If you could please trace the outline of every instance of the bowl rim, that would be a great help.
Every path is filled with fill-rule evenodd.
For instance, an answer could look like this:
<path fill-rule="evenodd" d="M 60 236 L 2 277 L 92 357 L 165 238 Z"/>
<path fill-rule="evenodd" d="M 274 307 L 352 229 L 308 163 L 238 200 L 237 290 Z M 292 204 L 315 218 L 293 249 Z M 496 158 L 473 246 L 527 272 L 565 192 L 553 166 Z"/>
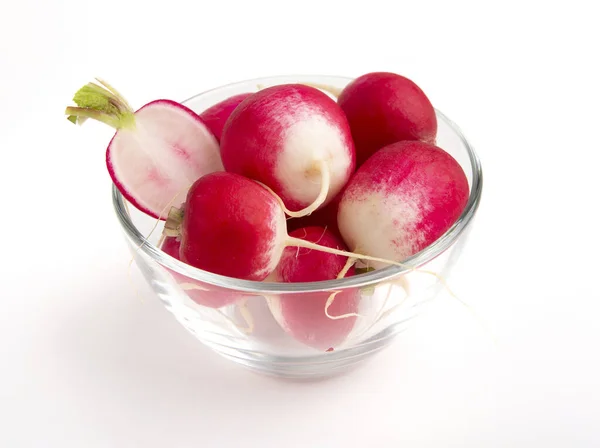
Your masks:
<path fill-rule="evenodd" d="M 411 267 L 390 266 L 354 276 L 341 279 L 314 282 L 296 283 L 282 283 L 245 280 L 219 275 L 190 266 L 168 255 L 146 239 L 131 220 L 123 196 L 113 182 L 112 187 L 113 208 L 126 235 L 134 245 L 133 250 L 140 251 L 164 267 L 195 280 L 214 286 L 257 295 L 303 293 L 361 288 L 387 281 L 407 273 L 431 261 L 449 249 L 458 239 L 471 223 L 480 205 L 483 186 L 483 174 L 481 162 L 476 152 L 459 127 L 442 112 L 434 108 L 438 119 L 444 121 L 460 139 L 467 150 L 471 166 L 472 183 L 469 197 L 465 209 L 453 225 L 433 243 L 421 251 L 404 260 L 403 264 Z M 203 91 L 181 102 L 185 105 L 201 96 L 220 90 L 225 90 L 246 84 L 256 84 L 270 82 L 280 83 L 286 80 L 297 80 L 297 82 L 315 82 L 315 78 L 322 81 L 327 79 L 340 82 L 351 82 L 354 78 L 330 75 L 279 75 L 254 78 L 230 83 Z"/>

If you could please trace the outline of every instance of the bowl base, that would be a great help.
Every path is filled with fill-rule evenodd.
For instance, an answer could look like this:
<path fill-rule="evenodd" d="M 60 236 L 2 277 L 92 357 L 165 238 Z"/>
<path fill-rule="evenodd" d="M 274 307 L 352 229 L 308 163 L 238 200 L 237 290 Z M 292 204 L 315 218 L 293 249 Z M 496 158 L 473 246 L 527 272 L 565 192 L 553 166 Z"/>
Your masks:
<path fill-rule="evenodd" d="M 247 350 L 243 350 L 203 341 L 202 342 L 218 354 L 258 374 L 282 379 L 297 380 L 322 380 L 342 375 L 358 368 L 379 352 L 392 344 L 396 337 L 406 329 L 406 322 L 388 328 L 357 346 L 315 356 L 299 357 L 272 356 Z"/>

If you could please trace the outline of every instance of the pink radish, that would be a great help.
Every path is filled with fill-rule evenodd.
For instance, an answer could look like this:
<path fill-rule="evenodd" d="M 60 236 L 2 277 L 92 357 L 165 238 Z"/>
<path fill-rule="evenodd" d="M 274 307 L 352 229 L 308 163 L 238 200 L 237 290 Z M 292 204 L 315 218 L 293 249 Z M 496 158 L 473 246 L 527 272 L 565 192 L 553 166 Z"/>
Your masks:
<path fill-rule="evenodd" d="M 225 290 L 220 290 L 187 277 L 174 271 L 170 271 L 171 275 L 188 296 L 192 300 L 200 305 L 212 308 L 220 308 L 231 304 L 241 300 L 241 295 Z M 161 247 L 165 253 L 178 260 L 180 259 L 179 255 L 180 243 L 176 237 L 166 237 Z"/>
<path fill-rule="evenodd" d="M 296 217 L 308 215 L 330 201 L 344 187 L 355 168 L 355 155 L 354 146 L 346 117 L 334 100 L 316 88 L 298 84 L 288 84 L 265 88 L 243 101 L 230 116 L 223 130 L 221 141 L 221 155 L 226 170 L 259 181 L 273 191 L 282 201 L 286 214 Z"/>
<path fill-rule="evenodd" d="M 412 81 L 402 76 L 393 73 L 381 72 L 374 72 L 358 77 L 347 85 L 342 91 L 338 99 L 338 103 L 348 118 L 356 148 L 357 167 L 361 165 L 376 151 L 385 146 L 398 141 L 409 140 L 420 140 L 428 143 L 435 144 L 437 131 L 437 120 L 434 108 L 424 92 Z"/>
<path fill-rule="evenodd" d="M 422 250 L 443 235 L 456 221 L 464 209 L 469 196 L 469 185 L 464 172 L 455 159 L 439 147 L 422 142 L 405 141 L 392 144 L 379 150 L 360 167 L 348 184 L 341 199 L 338 212 L 338 223 L 340 232 L 350 249 L 391 260 L 400 261 Z M 372 263 L 375 268 L 381 267 L 383 263 Z"/>
<path fill-rule="evenodd" d="M 201 113 L 199 115 L 203 122 L 210 130 L 219 142 L 220 142 L 224 125 L 231 114 L 241 102 L 253 93 L 243 93 L 228 98 L 212 106 Z"/>
<path fill-rule="evenodd" d="M 275 197 L 259 184 L 242 176 L 233 173 L 222 172 L 205 175 L 196 182 L 189 191 L 180 227 L 181 235 L 181 244 L 180 255 L 182 261 L 198 268 L 221 275 L 250 280 L 263 280 L 275 267 L 283 250 L 286 233 L 284 214 Z"/>
<path fill-rule="evenodd" d="M 360 297 L 358 289 L 349 289 L 338 293 L 329 305 L 330 292 L 291 294 L 267 297 L 267 301 L 273 315 L 283 329 L 298 341 L 319 350 L 330 350 L 343 342 L 354 327 L 358 310 Z M 288 247 L 284 251 L 280 261 L 274 272 L 275 281 L 291 283 L 321 281 L 335 279 L 345 266 L 348 257 L 308 249 Z M 290 236 L 335 249 L 346 250 L 344 243 L 332 233 L 321 227 L 316 226 L 299 229 L 291 233 Z M 354 274 L 352 266 L 344 276 L 348 277 Z"/>
<path fill-rule="evenodd" d="M 273 271 L 278 264 L 286 246 L 303 247 L 349 257 L 366 258 L 361 255 L 326 247 L 307 241 L 289 236 L 286 231 L 286 217 L 276 197 L 260 184 L 238 174 L 226 172 L 214 172 L 206 175 L 196 181 L 190 189 L 183 210 L 172 209 L 165 225 L 164 235 L 169 236 L 181 235 L 180 259 L 191 266 L 220 275 L 255 281 L 262 281 Z M 386 263 L 384 259 L 366 256 L 367 259 Z"/>
<path fill-rule="evenodd" d="M 155 218 L 165 219 L 170 205 L 182 203 L 191 184 L 204 174 L 223 170 L 217 141 L 196 113 L 179 103 L 164 99 L 152 101 L 135 112 L 117 91 L 106 83 L 99 80 L 101 86 L 91 82 L 80 89 L 73 98 L 78 107 L 68 107 L 65 112 L 73 123 L 81 123 L 90 117 L 117 129 L 106 151 L 106 164 L 112 180 L 122 194 L 137 208 Z"/>

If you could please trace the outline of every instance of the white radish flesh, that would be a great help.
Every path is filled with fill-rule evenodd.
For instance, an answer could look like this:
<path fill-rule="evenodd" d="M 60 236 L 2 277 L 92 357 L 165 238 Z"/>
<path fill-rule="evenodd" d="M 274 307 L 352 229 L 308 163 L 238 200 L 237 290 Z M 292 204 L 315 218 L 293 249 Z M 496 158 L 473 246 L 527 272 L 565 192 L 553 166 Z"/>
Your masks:
<path fill-rule="evenodd" d="M 223 170 L 217 141 L 196 113 L 179 103 L 169 100 L 158 100 L 150 102 L 135 112 L 116 91 L 103 82 L 106 88 L 90 83 L 79 90 L 73 99 L 79 107 L 68 107 L 66 112 L 72 122 L 82 122 L 82 118 L 93 118 L 117 129 L 106 151 L 106 161 L 108 170 L 114 183 L 127 200 L 139 209 L 155 218 L 166 219 L 170 205 L 180 205 L 185 199 L 187 191 L 194 181 L 205 174 Z"/>

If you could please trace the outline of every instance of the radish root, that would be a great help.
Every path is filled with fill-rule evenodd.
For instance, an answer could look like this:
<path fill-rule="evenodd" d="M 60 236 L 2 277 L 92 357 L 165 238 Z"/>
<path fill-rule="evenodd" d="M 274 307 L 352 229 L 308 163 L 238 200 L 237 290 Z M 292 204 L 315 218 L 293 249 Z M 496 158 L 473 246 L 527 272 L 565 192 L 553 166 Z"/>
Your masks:
<path fill-rule="evenodd" d="M 317 166 L 321 176 L 321 187 L 317 197 L 310 205 L 298 211 L 292 211 L 287 208 L 281 198 L 269 187 L 262 183 L 257 181 L 262 186 L 268 190 L 276 199 L 285 213 L 292 218 L 298 218 L 309 215 L 318 209 L 325 201 L 329 192 L 330 182 L 330 172 L 329 167 L 326 161 L 323 160 L 318 162 Z"/>
<path fill-rule="evenodd" d="M 335 316 L 330 315 L 328 311 L 329 307 L 333 304 L 336 295 L 342 291 L 336 291 L 329 296 L 326 302 L 324 310 L 326 316 L 331 319 L 334 320 L 352 317 L 365 317 L 355 313 L 348 313 L 343 315 Z M 337 275 L 336 279 L 344 278 L 347 273 L 352 266 L 356 263 L 357 259 L 350 257 L 342 269 Z"/>
<path fill-rule="evenodd" d="M 194 290 L 205 291 L 211 291 L 208 289 L 200 286 L 194 283 L 191 283 L 187 282 L 185 283 L 180 283 L 178 284 L 180 288 L 184 291 L 190 291 Z"/>
<path fill-rule="evenodd" d="M 288 237 L 287 246 L 297 246 L 301 247 L 353 258 L 364 260 L 368 260 L 386 263 L 406 268 L 413 272 L 420 272 L 434 276 L 442 285 L 449 294 L 452 297 L 465 307 L 471 313 L 481 326 L 490 336 L 496 344 L 497 340 L 494 335 L 469 305 L 461 299 L 451 290 L 446 281 L 441 275 L 433 271 L 418 269 L 406 264 L 384 259 L 351 252 L 344 251 L 323 246 L 304 240 L 292 237 Z M 335 297 L 341 291 L 337 291 L 329 296 L 325 309 L 326 314 L 329 318 L 343 318 L 339 316 L 330 317 L 328 310 Z M 348 317 L 361 315 L 353 313 L 345 316 Z M 387 315 L 397 307 L 384 314 Z"/>
<path fill-rule="evenodd" d="M 366 334 L 382 319 L 384 315 L 384 311 L 391 294 L 392 289 L 392 285 L 390 284 L 385 298 L 383 303 L 376 315 L 375 319 L 371 323 L 368 327 L 363 330 L 357 335 L 352 338 L 354 340 L 359 340 Z M 408 296 L 407 294 L 403 299 L 402 304 Z"/>
<path fill-rule="evenodd" d="M 307 241 L 298 238 L 288 237 L 286 244 L 289 246 L 299 246 L 305 248 L 312 249 L 337 255 L 355 258 L 363 260 L 368 260 L 390 264 L 406 268 L 414 272 L 419 272 L 431 275 L 437 278 L 447 291 L 452 296 L 464 304 L 451 290 L 442 276 L 432 271 L 415 268 L 409 265 L 381 258 L 350 252 L 344 251 L 323 246 Z"/>
<path fill-rule="evenodd" d="M 398 281 L 395 281 L 391 284 L 383 304 L 375 320 L 371 326 L 366 330 L 368 331 L 376 324 L 381 320 L 393 313 L 395 311 L 402 307 L 402 306 L 410 296 L 410 292 L 405 278 L 401 277 Z M 393 285 L 397 285 L 403 289 L 405 293 L 405 295 L 399 303 L 388 310 L 384 312 L 385 308 L 390 297 Z"/>
<path fill-rule="evenodd" d="M 351 257 L 347 259 L 346 263 L 342 269 L 338 274 L 336 278 L 337 279 L 339 279 L 344 278 L 352 266 L 356 263 L 357 259 Z"/>
<path fill-rule="evenodd" d="M 251 334 L 254 330 L 254 319 L 247 305 L 247 299 L 245 299 L 239 304 L 239 309 L 240 313 L 246 324 L 246 328 L 241 330 L 247 334 Z"/>
<path fill-rule="evenodd" d="M 340 293 L 342 291 L 336 291 L 329 296 L 325 306 L 325 314 L 329 319 L 336 320 L 348 318 L 353 317 L 364 317 L 359 314 L 355 313 L 349 313 L 341 315 L 334 316 L 329 314 L 328 310 L 329 308 L 332 304 L 334 300 L 336 295 Z"/>

